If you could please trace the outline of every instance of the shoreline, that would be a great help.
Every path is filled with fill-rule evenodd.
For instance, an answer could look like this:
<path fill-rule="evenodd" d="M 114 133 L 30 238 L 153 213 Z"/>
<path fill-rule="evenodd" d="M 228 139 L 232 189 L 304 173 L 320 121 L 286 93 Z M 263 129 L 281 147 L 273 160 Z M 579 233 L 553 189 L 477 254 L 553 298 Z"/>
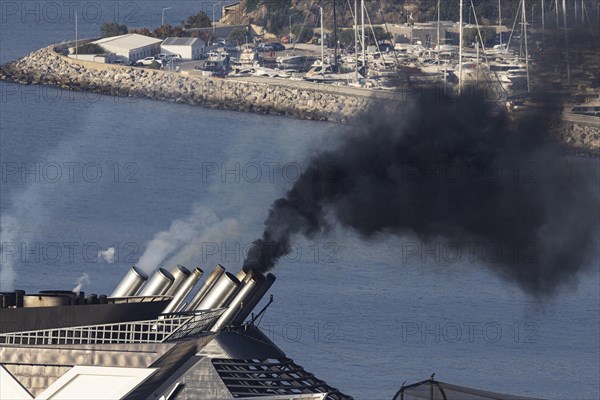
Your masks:
<path fill-rule="evenodd" d="M 223 109 L 275 115 L 284 115 L 304 119 L 344 123 L 379 100 L 391 101 L 392 96 L 373 96 L 366 90 L 362 90 L 366 94 L 353 94 L 324 87 L 318 84 L 307 85 L 303 82 L 294 83 L 252 82 L 243 80 L 218 78 L 120 65 L 97 63 L 69 58 L 54 51 L 54 46 L 49 46 L 0 67 L 0 79 L 21 84 L 37 84 L 52 85 L 66 90 L 83 91 L 123 97 L 139 97 L 201 106 L 214 109 Z"/>
<path fill-rule="evenodd" d="M 276 81 L 272 79 L 236 78 L 232 79 L 207 77 L 190 73 L 182 73 L 77 60 L 55 52 L 56 45 L 52 45 L 33 52 L 17 60 L 0 66 L 0 80 L 23 84 L 34 84 L 51 85 L 62 89 L 74 91 L 87 91 L 111 96 L 143 98 L 202 106 L 207 108 L 249 112 L 272 115 L 284 115 L 301 119 L 346 123 L 366 109 L 373 106 L 386 108 L 406 100 L 406 94 L 374 91 L 365 89 L 328 85 L 302 81 Z M 584 124 L 565 118 L 561 126 L 557 127 L 554 133 L 563 144 L 567 152 L 600 156 L 600 125 Z"/>

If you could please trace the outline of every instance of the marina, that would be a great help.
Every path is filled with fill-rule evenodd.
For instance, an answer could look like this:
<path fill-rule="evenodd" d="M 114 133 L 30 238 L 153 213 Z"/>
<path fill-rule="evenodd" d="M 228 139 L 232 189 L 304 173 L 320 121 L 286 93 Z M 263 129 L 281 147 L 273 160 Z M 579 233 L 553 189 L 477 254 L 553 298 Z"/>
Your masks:
<path fill-rule="evenodd" d="M 12 8 L 3 8 L 0 86 L 2 96 L 0 230 L 0 399 L 247 399 L 292 400 L 531 399 L 598 398 L 598 258 L 594 248 L 578 244 L 594 241 L 600 152 L 597 54 L 585 51 L 579 27 L 594 22 L 589 0 L 575 3 L 515 1 L 514 14 L 491 0 L 485 15 L 476 1 L 431 1 L 425 14 L 409 1 L 389 13 L 390 1 L 345 1 L 292 2 L 288 10 L 234 12 L 250 2 L 209 3 L 206 26 L 194 28 L 188 17 L 200 15 L 196 2 L 149 1 L 133 23 L 121 14 L 114 21 L 128 25 L 129 32 L 99 39 L 100 23 L 89 23 L 84 13 L 55 22 L 25 23 Z M 269 243 L 280 258 L 255 257 L 256 242 L 290 229 L 287 245 Z M 116 41 L 126 45 L 105 54 L 82 54 L 77 48 Z M 530 244 L 539 239 L 544 262 L 530 261 Z M 552 35 L 555 18 L 569 28 Z M 166 37 L 158 39 L 152 28 L 158 25 Z M 503 10 L 497 23 L 489 10 Z M 102 4 L 104 18 L 115 11 Z M 545 128 L 549 142 L 537 141 Z M 308 27 L 312 34 L 295 42 Z"/>

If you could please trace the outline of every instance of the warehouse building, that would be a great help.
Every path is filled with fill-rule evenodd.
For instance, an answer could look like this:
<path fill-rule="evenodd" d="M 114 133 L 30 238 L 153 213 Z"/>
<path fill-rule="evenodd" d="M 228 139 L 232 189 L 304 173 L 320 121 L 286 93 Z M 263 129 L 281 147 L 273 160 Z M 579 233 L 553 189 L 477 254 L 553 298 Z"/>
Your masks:
<path fill-rule="evenodd" d="M 128 64 L 147 57 L 160 53 L 162 40 L 134 33 L 104 38 L 91 42 L 102 47 L 107 53 L 111 53 L 116 55 L 116 59 Z"/>

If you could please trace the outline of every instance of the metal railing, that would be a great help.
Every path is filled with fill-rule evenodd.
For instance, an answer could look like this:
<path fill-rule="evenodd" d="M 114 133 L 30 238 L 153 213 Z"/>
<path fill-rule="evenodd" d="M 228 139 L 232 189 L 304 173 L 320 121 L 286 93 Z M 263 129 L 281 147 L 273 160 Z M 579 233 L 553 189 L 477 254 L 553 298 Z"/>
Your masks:
<path fill-rule="evenodd" d="M 211 310 L 188 313 L 177 313 L 162 315 L 158 319 L 141 321 L 132 321 L 106 324 L 70 327 L 7 333 L 0 335 L 0 344 L 11 345 L 51 345 L 74 344 L 121 344 L 144 343 L 159 343 L 182 338 L 199 334 L 207 330 L 226 309 Z"/>

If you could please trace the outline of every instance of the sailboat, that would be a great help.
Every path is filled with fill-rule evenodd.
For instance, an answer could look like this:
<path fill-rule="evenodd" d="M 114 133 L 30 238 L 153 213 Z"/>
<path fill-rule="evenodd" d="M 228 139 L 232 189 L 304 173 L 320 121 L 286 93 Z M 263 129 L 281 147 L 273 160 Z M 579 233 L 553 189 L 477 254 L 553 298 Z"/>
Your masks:
<path fill-rule="evenodd" d="M 315 61 L 312 65 L 310 70 L 304 75 L 303 79 L 308 81 L 324 83 L 357 83 L 354 74 L 348 73 L 342 73 L 342 74 L 335 72 L 335 69 L 331 63 L 327 62 L 325 55 L 324 46 L 323 10 L 320 6 L 320 17 L 321 39 L 321 44 L 320 48 L 321 52 L 321 58 Z"/>

